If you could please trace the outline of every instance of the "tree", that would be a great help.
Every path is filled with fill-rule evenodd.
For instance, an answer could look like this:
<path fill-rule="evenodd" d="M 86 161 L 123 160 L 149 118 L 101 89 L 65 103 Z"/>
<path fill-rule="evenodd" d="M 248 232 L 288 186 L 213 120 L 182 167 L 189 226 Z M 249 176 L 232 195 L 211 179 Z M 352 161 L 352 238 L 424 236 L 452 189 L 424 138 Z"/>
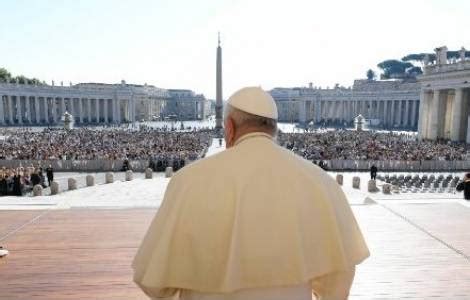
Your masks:
<path fill-rule="evenodd" d="M 383 70 L 382 78 L 384 79 L 397 78 L 403 78 L 407 77 L 406 74 L 406 70 L 415 66 L 409 62 L 405 62 L 397 60 L 385 60 L 376 66 Z"/>
<path fill-rule="evenodd" d="M 406 71 L 406 75 L 407 73 L 408 77 L 415 77 L 424 73 L 423 72 L 421 68 L 422 67 L 416 66 L 409 68 Z"/>
<path fill-rule="evenodd" d="M 9 82 L 11 78 L 11 73 L 9 72 L 4 68 L 0 68 L 0 82 Z"/>
<path fill-rule="evenodd" d="M 369 69 L 366 74 L 368 80 L 371 81 L 375 79 L 376 77 L 376 76 L 375 72 L 371 69 Z"/>
<path fill-rule="evenodd" d="M 46 85 L 46 83 L 36 78 L 28 78 L 22 75 L 12 76 L 12 75 L 9 71 L 4 68 L 0 68 L 0 82 L 16 83 L 17 82 L 21 84 L 27 84 L 42 85 Z"/>
<path fill-rule="evenodd" d="M 419 62 L 423 64 L 425 56 L 428 55 L 429 61 L 432 62 L 436 60 L 436 55 L 432 53 L 420 53 L 418 54 L 409 54 L 402 58 L 402 61 L 408 62 L 412 61 Z"/>
<path fill-rule="evenodd" d="M 24 77 L 26 76 L 20 75 L 18 76 L 16 76 L 15 80 L 20 84 L 27 84 L 28 82 L 28 78 Z"/>
<path fill-rule="evenodd" d="M 447 58 L 449 59 L 453 58 L 457 59 L 460 58 L 460 51 L 447 51 Z M 470 51 L 466 51 L 465 53 L 465 57 L 470 57 Z"/>

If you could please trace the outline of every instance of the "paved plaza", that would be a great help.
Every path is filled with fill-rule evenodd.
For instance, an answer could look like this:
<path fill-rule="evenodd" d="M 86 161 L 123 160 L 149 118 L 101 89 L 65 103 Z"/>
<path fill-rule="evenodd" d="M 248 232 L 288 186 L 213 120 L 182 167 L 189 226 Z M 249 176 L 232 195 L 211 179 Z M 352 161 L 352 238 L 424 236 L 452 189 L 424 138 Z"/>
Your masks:
<path fill-rule="evenodd" d="M 131 261 L 161 201 L 168 179 L 158 176 L 147 180 L 139 178 L 131 182 L 117 182 L 113 184 L 84 188 L 54 196 L 13 198 L 19 203 L 15 206 L 7 196 L 0 204 L 0 244 L 10 250 L 10 255 L 0 260 L 0 299 L 148 299 L 132 282 Z M 363 180 L 363 189 L 355 190 L 350 187 L 353 174 L 345 174 L 345 191 L 371 251 L 371 257 L 358 267 L 350 299 L 470 299 L 470 207 L 460 194 L 397 194 L 385 196 L 381 193 L 369 194 L 365 189 L 367 174 L 359 174 Z M 376 204 L 363 204 L 366 197 L 376 200 Z"/>

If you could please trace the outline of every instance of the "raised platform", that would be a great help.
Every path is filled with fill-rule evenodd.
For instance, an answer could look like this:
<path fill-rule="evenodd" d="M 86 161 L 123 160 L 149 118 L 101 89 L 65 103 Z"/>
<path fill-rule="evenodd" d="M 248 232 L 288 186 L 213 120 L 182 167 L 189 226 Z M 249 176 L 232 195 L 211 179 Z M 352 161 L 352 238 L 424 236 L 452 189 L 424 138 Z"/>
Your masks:
<path fill-rule="evenodd" d="M 0 243 L 10 250 L 10 255 L 0 260 L 0 299 L 146 299 L 145 295 L 132 283 L 131 261 L 157 209 L 142 209 L 81 209 L 26 211 L 0 211 Z M 438 297 L 444 299 L 470 299 L 470 209 L 457 203 L 423 204 L 356 205 L 352 206 L 372 253 L 371 257 L 358 268 L 350 299 L 426 299 Z"/>

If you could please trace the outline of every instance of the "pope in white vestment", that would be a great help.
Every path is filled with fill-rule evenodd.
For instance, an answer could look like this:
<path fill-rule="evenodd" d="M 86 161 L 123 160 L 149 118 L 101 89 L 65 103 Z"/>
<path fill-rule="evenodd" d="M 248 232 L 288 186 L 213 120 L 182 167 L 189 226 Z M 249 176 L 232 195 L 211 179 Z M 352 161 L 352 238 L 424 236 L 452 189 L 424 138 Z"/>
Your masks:
<path fill-rule="evenodd" d="M 162 204 L 145 237 L 133 263 L 135 281 L 149 297 L 175 299 L 238 299 L 304 300 L 311 299 L 347 299 L 354 275 L 355 266 L 369 256 L 368 249 L 346 198 L 339 185 L 324 171 L 312 163 L 277 145 L 272 128 L 276 126 L 277 109 L 271 96 L 259 88 L 244 88 L 233 95 L 228 101 L 225 119 L 225 138 L 227 142 L 227 150 L 193 163 L 176 172 L 168 186 Z"/>

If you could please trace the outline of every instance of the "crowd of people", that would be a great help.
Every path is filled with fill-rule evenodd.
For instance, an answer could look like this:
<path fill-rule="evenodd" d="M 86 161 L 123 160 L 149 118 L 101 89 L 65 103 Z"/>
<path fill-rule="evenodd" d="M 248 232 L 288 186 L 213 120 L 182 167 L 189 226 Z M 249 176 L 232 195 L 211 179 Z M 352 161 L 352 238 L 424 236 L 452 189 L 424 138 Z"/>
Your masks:
<path fill-rule="evenodd" d="M 175 171 L 184 167 L 187 161 L 193 161 L 204 156 L 212 140 L 211 130 L 206 130 L 177 132 L 165 129 L 156 129 L 143 127 L 138 130 L 117 128 L 110 128 L 95 130 L 83 128 L 67 131 L 56 129 L 45 129 L 41 131 L 26 129 L 5 129 L 0 132 L 0 160 L 35 160 L 39 161 L 50 160 L 123 160 L 122 172 L 131 169 L 131 160 L 147 160 L 150 167 L 156 171 L 164 171 L 167 166 L 172 166 Z M 39 184 L 45 187 L 53 180 L 52 168 L 48 168 L 47 176 L 44 175 L 44 170 L 41 166 L 31 167 L 8 168 L 4 167 L 0 170 L 0 195 L 21 195 L 31 190 L 34 185 Z"/>
<path fill-rule="evenodd" d="M 200 158 L 204 156 L 214 136 L 212 130 L 199 130 L 173 131 L 166 128 L 160 129 L 142 127 L 138 129 L 109 128 L 96 130 L 83 128 L 67 131 L 55 129 L 46 129 L 39 131 L 24 129 L 5 129 L 0 132 L 0 160 L 119 160 L 123 161 L 123 171 L 131 169 L 131 160 L 147 160 L 149 167 L 158 172 L 164 171 L 170 165 L 175 171 L 183 167 L 186 163 Z M 279 132 L 277 138 L 280 145 L 313 162 L 327 170 L 327 160 L 388 160 L 411 161 L 438 160 L 468 160 L 470 156 L 469 147 L 464 143 L 452 143 L 448 141 L 419 141 L 415 135 L 386 132 L 342 130 L 317 130 L 312 132 L 300 133 L 287 133 Z M 32 167 L 11 169 L 4 168 L 0 170 L 0 195 L 18 195 L 38 184 L 46 186 L 46 178 L 42 167 Z"/>
<path fill-rule="evenodd" d="M 148 128 L 137 130 L 109 129 L 105 130 L 94 130 L 82 128 L 69 131 L 49 129 L 41 131 L 19 130 L 9 134 L 5 132 L 0 141 L 0 159 L 13 160 L 96 160 L 100 159 L 111 160 L 171 160 L 175 159 L 194 160 L 201 157 L 207 149 L 211 141 L 211 133 L 207 131 L 175 132 L 169 132 Z"/>
<path fill-rule="evenodd" d="M 470 158 L 469 146 L 464 143 L 454 143 L 447 141 L 435 141 L 425 140 L 419 141 L 414 135 L 384 132 L 341 130 L 330 131 L 326 130 L 320 130 L 307 133 L 279 133 L 278 138 L 279 144 L 311 161 L 336 160 L 375 160 L 382 161 L 386 160 L 409 161 L 438 160 L 466 160 Z"/>
<path fill-rule="evenodd" d="M 44 174 L 44 169 L 41 167 L 35 167 L 32 165 L 28 167 L 9 168 L 3 167 L 0 170 L 0 196 L 4 196 L 11 195 L 20 196 L 29 191 L 32 190 L 35 185 L 40 185 L 44 187 L 49 186 L 53 180 L 53 170 L 51 166 L 49 166 L 45 169 L 46 177 Z"/>

